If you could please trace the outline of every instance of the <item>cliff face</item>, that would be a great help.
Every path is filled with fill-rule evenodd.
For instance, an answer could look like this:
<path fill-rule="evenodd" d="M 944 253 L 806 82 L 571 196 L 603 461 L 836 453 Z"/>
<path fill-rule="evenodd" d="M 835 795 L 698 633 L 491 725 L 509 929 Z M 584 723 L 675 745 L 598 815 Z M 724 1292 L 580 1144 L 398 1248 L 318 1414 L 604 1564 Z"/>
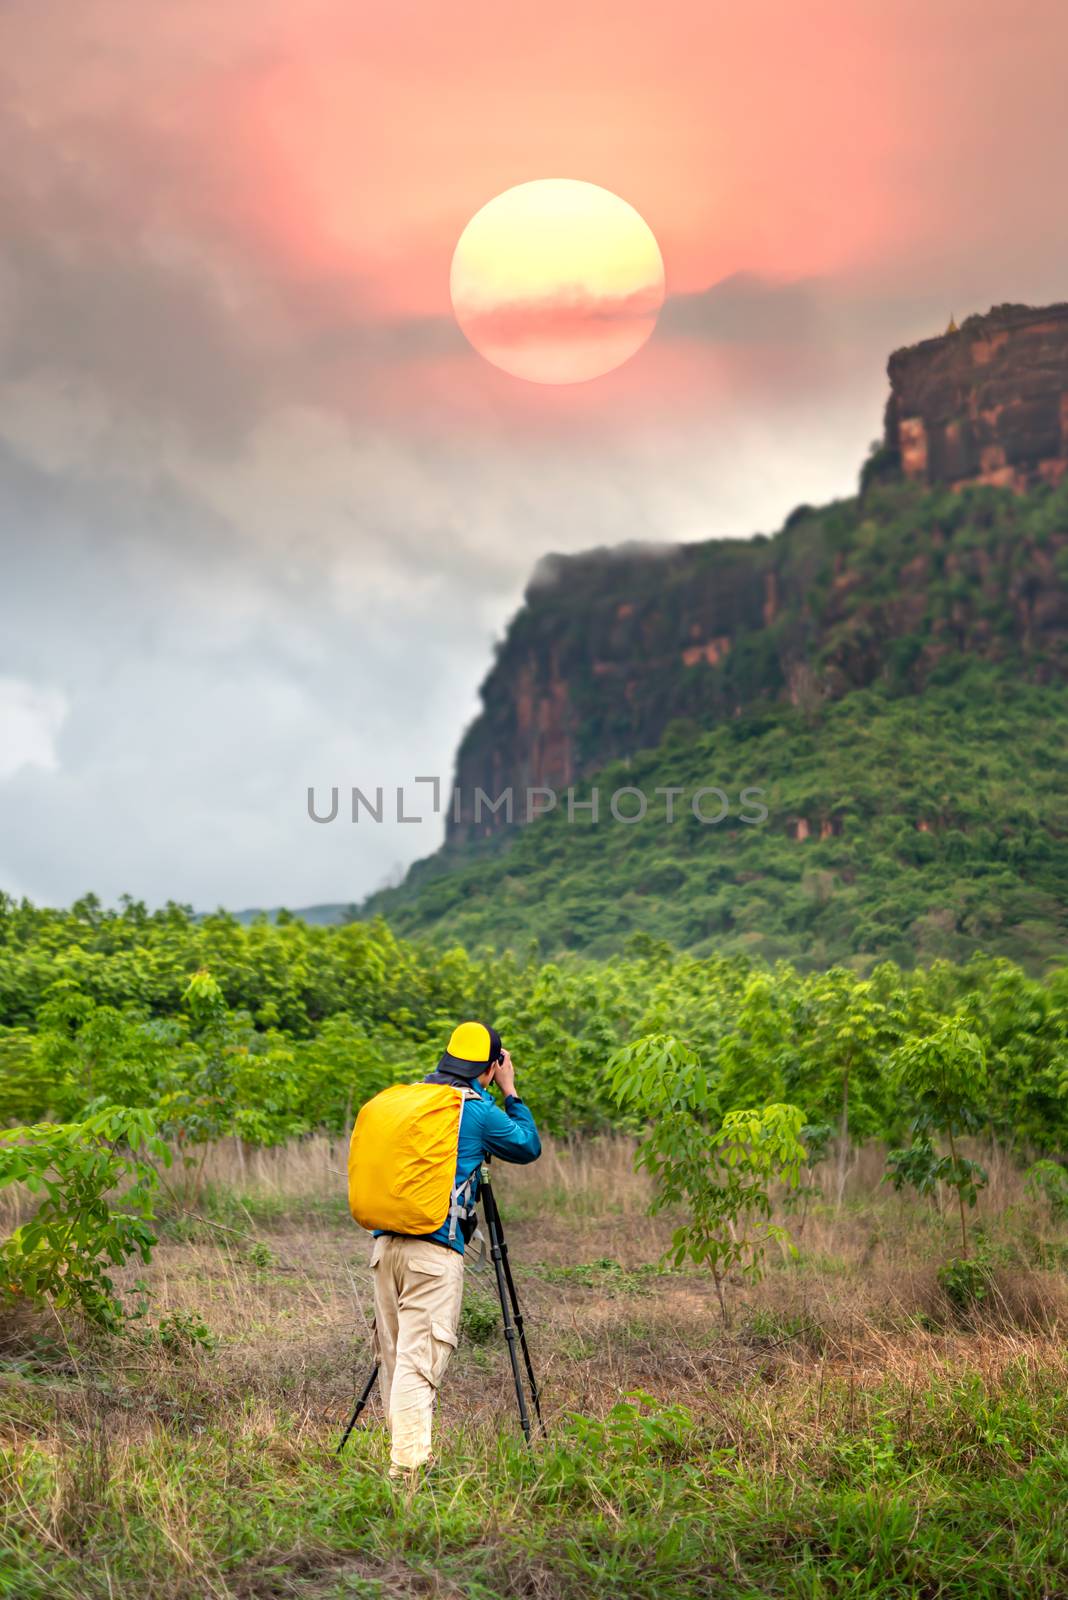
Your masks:
<path fill-rule="evenodd" d="M 821 704 L 881 681 L 893 695 L 916 693 L 954 657 L 971 656 L 1005 664 L 1025 679 L 1047 683 L 1068 677 L 1068 484 L 1043 498 L 992 494 L 971 500 L 899 486 L 820 512 L 804 511 L 773 540 L 711 542 L 661 551 L 604 551 L 551 561 L 539 571 L 482 687 L 483 710 L 462 739 L 455 772 L 462 808 L 449 827 L 451 840 L 489 832 L 506 819 L 473 808 L 477 788 L 493 799 L 512 785 L 518 822 L 527 787 L 567 788 L 610 761 L 659 744 L 675 723 L 681 738 L 766 702 L 790 702 L 816 717 Z"/>
<path fill-rule="evenodd" d="M 1068 304 L 1039 311 L 1007 306 L 891 357 L 886 443 L 866 473 L 864 496 L 820 511 L 800 507 L 776 538 L 598 551 L 543 561 L 482 688 L 483 711 L 461 741 L 455 777 L 461 811 L 449 820 L 450 841 L 491 832 L 506 816 L 475 812 L 476 789 L 493 799 L 511 785 L 519 821 L 526 788 L 566 789 L 610 761 L 659 744 L 673 724 L 704 729 L 763 702 L 790 701 L 816 716 L 820 703 L 881 680 L 895 694 L 918 692 L 953 656 L 970 655 L 1011 665 L 1022 677 L 1041 682 L 1068 677 L 1068 484 L 1054 493 L 1068 462 Z M 944 491 L 976 484 L 1039 493 L 959 496 Z"/>
<path fill-rule="evenodd" d="M 892 390 L 886 413 L 885 467 L 911 480 L 957 487 L 979 483 L 1022 490 L 1039 483 L 1058 483 L 1068 467 L 1068 303 L 1037 309 L 1009 304 L 966 320 L 959 330 L 893 353 L 887 366 Z"/>
<path fill-rule="evenodd" d="M 483 713 L 466 733 L 457 758 L 456 784 L 464 802 L 459 825 L 453 818 L 452 835 L 471 832 L 475 790 L 480 789 L 492 799 L 509 785 L 516 791 L 517 821 L 522 796 L 528 787 L 566 788 L 608 758 L 657 741 L 670 717 L 695 713 L 730 714 L 733 677 L 731 657 L 739 632 L 759 633 L 774 601 L 765 545 L 719 542 L 691 547 L 598 551 L 574 557 L 552 557 L 541 564 L 482 690 Z M 688 691 L 695 671 L 705 690 L 696 700 Z M 484 809 L 482 832 L 495 824 Z"/>

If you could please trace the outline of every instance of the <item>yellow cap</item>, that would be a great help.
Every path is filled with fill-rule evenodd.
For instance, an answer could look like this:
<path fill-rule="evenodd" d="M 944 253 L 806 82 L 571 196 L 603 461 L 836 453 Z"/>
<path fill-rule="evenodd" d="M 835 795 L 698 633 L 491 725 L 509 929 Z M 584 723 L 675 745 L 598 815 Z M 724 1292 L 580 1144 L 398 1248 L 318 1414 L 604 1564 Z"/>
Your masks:
<path fill-rule="evenodd" d="M 449 1055 L 460 1060 L 487 1065 L 491 1056 L 491 1041 L 489 1029 L 485 1025 L 475 1022 L 465 1022 L 455 1028 L 450 1038 L 447 1048 Z"/>
<path fill-rule="evenodd" d="M 449 1072 L 464 1078 L 478 1077 L 493 1063 L 500 1059 L 502 1052 L 500 1036 L 493 1028 L 478 1022 L 464 1022 L 455 1028 L 450 1038 L 448 1046 L 439 1063 L 438 1070 Z"/>

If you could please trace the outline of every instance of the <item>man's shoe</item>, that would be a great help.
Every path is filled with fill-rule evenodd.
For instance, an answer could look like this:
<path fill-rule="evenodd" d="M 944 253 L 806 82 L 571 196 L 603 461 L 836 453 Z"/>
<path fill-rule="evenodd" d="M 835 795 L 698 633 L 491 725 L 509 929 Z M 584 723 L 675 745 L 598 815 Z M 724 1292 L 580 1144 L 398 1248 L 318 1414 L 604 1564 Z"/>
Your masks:
<path fill-rule="evenodd" d="M 391 1482 L 411 1489 L 417 1487 L 431 1472 L 434 1466 L 434 1458 L 431 1454 L 424 1463 L 411 1467 L 404 1467 L 391 1462 L 388 1472 L 388 1477 Z"/>

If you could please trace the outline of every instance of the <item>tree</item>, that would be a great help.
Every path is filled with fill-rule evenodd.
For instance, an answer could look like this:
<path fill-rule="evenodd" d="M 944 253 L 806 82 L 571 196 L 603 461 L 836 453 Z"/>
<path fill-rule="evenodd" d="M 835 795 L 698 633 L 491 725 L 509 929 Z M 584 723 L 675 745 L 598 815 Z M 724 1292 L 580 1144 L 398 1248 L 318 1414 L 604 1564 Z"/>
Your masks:
<path fill-rule="evenodd" d="M 656 1187 L 652 1212 L 684 1203 L 690 1210 L 690 1220 L 675 1229 L 667 1256 L 678 1266 L 688 1258 L 711 1269 L 724 1323 L 730 1323 L 724 1288 L 729 1273 L 737 1268 L 745 1277 L 760 1277 L 767 1243 L 788 1238 L 786 1230 L 772 1222 L 771 1188 L 777 1183 L 796 1186 L 806 1153 L 799 1137 L 804 1118 L 798 1107 L 780 1104 L 716 1114 L 716 1095 L 696 1054 L 672 1035 L 648 1035 L 617 1051 L 608 1064 L 611 1085 L 621 1105 L 648 1118 L 635 1161 L 652 1174 Z"/>
<path fill-rule="evenodd" d="M 176 1085 L 159 1099 L 160 1130 L 178 1143 L 186 1176 L 182 1187 L 186 1202 L 198 1195 L 209 1143 L 232 1132 L 237 1108 L 236 1064 L 239 1051 L 247 1051 L 247 1042 L 239 1037 L 219 984 L 207 970 L 201 969 L 190 979 L 183 997 L 190 1013 L 194 1036 L 177 1062 Z M 190 1147 L 200 1145 L 199 1159 L 190 1153 Z"/>
<path fill-rule="evenodd" d="M 841 1208 L 848 1173 L 852 1131 L 872 1134 L 881 1121 L 882 1066 L 887 1052 L 900 1035 L 898 1018 L 873 979 L 863 981 L 841 967 L 813 977 L 802 992 L 795 1024 L 799 1037 L 794 1071 L 787 1074 L 787 1092 L 802 1099 L 810 1116 L 833 1115 L 833 1100 L 837 1098 L 838 1144 L 836 1203 Z"/>
<path fill-rule="evenodd" d="M 911 1148 L 892 1151 L 888 1157 L 889 1177 L 898 1190 L 909 1183 L 921 1193 L 931 1191 L 940 1181 L 956 1191 L 959 1209 L 962 1257 L 967 1260 L 969 1248 L 965 1206 L 974 1207 L 988 1176 L 981 1165 L 958 1155 L 957 1137 L 980 1128 L 985 1118 L 982 1098 L 987 1076 L 983 1045 L 960 1016 L 946 1020 L 936 1031 L 901 1045 L 889 1059 L 890 1080 L 909 1096 L 916 1108 Z M 944 1133 L 949 1143 L 949 1157 L 938 1155 L 931 1135 Z"/>
<path fill-rule="evenodd" d="M 147 1019 L 134 1005 L 99 1004 L 66 977 L 55 982 L 38 1013 L 37 1056 L 42 1086 L 49 1085 L 49 1103 L 36 1109 L 74 1120 L 88 1110 L 107 1105 L 150 1105 L 157 1099 L 160 1082 L 182 1030 L 173 1019 Z"/>

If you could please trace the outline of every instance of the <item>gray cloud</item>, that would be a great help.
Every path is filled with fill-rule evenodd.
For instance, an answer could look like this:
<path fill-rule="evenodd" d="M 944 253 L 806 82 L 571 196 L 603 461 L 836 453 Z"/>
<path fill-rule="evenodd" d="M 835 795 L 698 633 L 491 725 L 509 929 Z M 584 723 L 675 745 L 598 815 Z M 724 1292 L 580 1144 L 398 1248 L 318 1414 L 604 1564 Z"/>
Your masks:
<path fill-rule="evenodd" d="M 692 537 L 773 524 L 796 499 L 820 499 L 840 484 L 840 453 L 857 458 L 849 437 L 829 449 L 820 429 L 775 426 L 775 440 L 753 419 L 736 418 L 710 442 L 697 424 L 662 437 L 604 443 L 537 438 L 486 454 L 481 441 L 411 440 L 364 431 L 326 412 L 297 410 L 267 418 L 238 455 L 203 459 L 150 439 L 136 469 L 123 436 L 107 432 L 111 457 L 85 439 L 50 465 L 0 444 L 0 555 L 6 580 L 0 600 L 0 671 L 68 709 L 54 740 L 57 768 L 24 767 L 0 785 L 0 879 L 54 903 L 93 887 L 111 899 L 126 890 L 156 903 L 171 896 L 204 905 L 349 901 L 376 886 L 395 866 L 434 847 L 439 827 L 318 828 L 304 816 L 306 786 L 395 786 L 424 771 L 450 775 L 452 755 L 499 634 L 543 551 L 637 538 Z"/>
<path fill-rule="evenodd" d="M 180 430 L 195 449 L 209 455 L 234 453 L 274 409 L 302 398 L 312 403 L 335 394 L 343 378 L 353 410 L 374 410 L 373 376 L 392 364 L 463 352 L 467 345 L 450 315 L 385 318 L 367 313 L 358 272 L 334 279 L 292 280 L 249 257 L 247 244 L 218 225 L 227 197 L 215 196 L 210 207 L 211 248 L 197 237 L 204 173 L 195 152 L 147 130 L 135 137 L 108 119 L 82 120 L 46 142 L 17 105 L 0 113 L 0 141 L 6 153 L 0 180 L 0 364 L 7 383 L 48 373 L 88 384 L 115 414 L 159 421 Z"/>
<path fill-rule="evenodd" d="M 412 777 L 412 760 L 443 766 L 450 756 L 446 687 L 474 677 L 488 640 L 475 629 L 458 639 L 435 627 L 425 598 L 408 598 L 409 638 L 392 618 L 405 610 L 401 583 L 390 593 L 379 576 L 373 601 L 333 590 L 327 574 L 270 555 L 253 565 L 237 531 L 173 483 L 145 490 L 84 475 L 43 473 L 4 454 L 0 459 L 0 522 L 10 578 L 3 609 L 4 669 L 67 713 L 54 738 L 55 769 L 23 764 L 0 788 L 0 880 L 18 882 L 46 899 L 64 899 L 90 885 L 112 898 L 127 888 L 156 900 L 172 895 L 201 903 L 346 897 L 374 885 L 397 857 L 432 847 L 437 829 L 316 830 L 303 814 L 307 784 L 400 783 Z"/>
<path fill-rule="evenodd" d="M 750 345 L 768 342 L 796 344 L 828 335 L 828 293 L 826 287 L 810 282 L 773 283 L 753 273 L 738 272 L 699 292 L 670 294 L 661 312 L 658 326 L 662 336 Z"/>
<path fill-rule="evenodd" d="M 276 398 L 269 318 L 225 300 L 225 284 L 204 258 L 136 222 L 137 201 L 112 181 L 100 181 L 93 161 L 76 158 L 77 145 L 50 146 L 34 135 L 26 118 L 10 111 L 0 122 L 0 135 L 7 157 L 0 192 L 0 357 L 7 382 L 46 372 L 89 382 L 116 411 L 167 419 L 183 429 L 201 450 L 229 449 Z M 137 163 L 136 140 L 129 159 Z"/>

